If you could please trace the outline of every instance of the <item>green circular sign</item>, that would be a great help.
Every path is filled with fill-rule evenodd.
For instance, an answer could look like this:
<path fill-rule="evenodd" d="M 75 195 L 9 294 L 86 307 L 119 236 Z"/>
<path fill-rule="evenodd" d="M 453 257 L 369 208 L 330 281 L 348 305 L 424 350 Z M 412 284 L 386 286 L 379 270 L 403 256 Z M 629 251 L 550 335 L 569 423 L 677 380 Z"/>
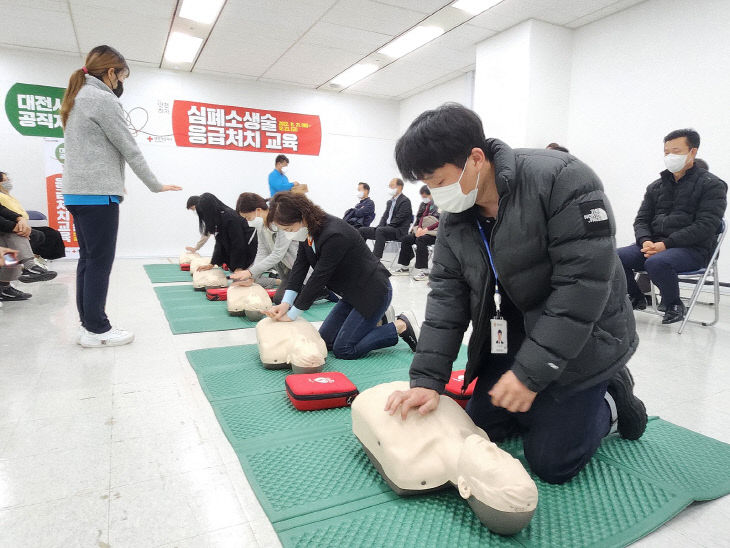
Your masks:
<path fill-rule="evenodd" d="M 55 152 L 55 156 L 58 161 L 62 164 L 64 164 L 65 158 L 65 150 L 64 143 L 61 143 L 56 147 Z"/>

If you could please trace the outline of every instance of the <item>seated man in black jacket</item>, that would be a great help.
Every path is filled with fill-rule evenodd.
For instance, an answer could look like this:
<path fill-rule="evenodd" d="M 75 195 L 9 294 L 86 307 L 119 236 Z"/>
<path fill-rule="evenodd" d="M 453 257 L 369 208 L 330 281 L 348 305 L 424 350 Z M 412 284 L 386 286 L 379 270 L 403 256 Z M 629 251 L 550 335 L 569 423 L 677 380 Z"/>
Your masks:
<path fill-rule="evenodd" d="M 665 170 L 660 174 L 660 178 L 648 186 L 634 223 L 636 243 L 619 249 L 618 253 L 626 274 L 628 291 L 633 307 L 640 310 L 646 308 L 646 301 L 635 280 L 635 271 L 645 270 L 652 281 L 659 289 L 662 297 L 660 310 L 665 312 L 662 324 L 669 324 L 682 321 L 686 310 L 680 298 L 677 273 L 694 271 L 706 267 L 714 248 L 726 206 L 727 185 L 720 179 L 706 170 L 693 165 L 700 143 L 700 135 L 692 129 L 682 129 L 671 132 L 664 138 Z"/>
<path fill-rule="evenodd" d="M 376 257 L 382 259 L 386 241 L 401 241 L 406 235 L 413 220 L 413 214 L 411 202 L 403 193 L 404 182 L 399 178 L 395 178 L 390 181 L 388 190 L 393 198 L 386 203 L 386 209 L 377 228 L 365 227 L 359 229 L 362 237 L 366 240 L 371 239 L 375 240 L 373 252 Z"/>
<path fill-rule="evenodd" d="M 604 437 L 616 428 L 623 438 L 638 439 L 648 423 L 644 405 L 633 393 L 633 380 L 625 365 L 639 344 L 633 314 L 626 295 L 625 278 L 615 250 L 615 222 L 600 180 L 588 166 L 569 154 L 541 149 L 513 149 L 501 141 L 485 138 L 480 118 L 462 105 L 448 104 L 420 114 L 396 144 L 396 161 L 401 172 L 409 180 L 421 180 L 430 187 L 435 204 L 443 211 L 435 244 L 425 316 L 410 373 L 410 390 L 393 392 L 386 406 L 389 412 L 426 414 L 436 409 L 470 323 L 472 328 L 463 388 L 478 379 L 466 412 L 495 442 L 522 433 L 525 458 L 535 474 L 551 483 L 564 483 L 579 473 L 596 451 Z"/>
<path fill-rule="evenodd" d="M 354 207 L 347 210 L 344 215 L 343 218 L 347 223 L 356 228 L 369 227 L 373 221 L 376 215 L 374 202 L 369 197 L 370 186 L 367 183 L 359 182 L 357 194 L 359 201 Z"/>

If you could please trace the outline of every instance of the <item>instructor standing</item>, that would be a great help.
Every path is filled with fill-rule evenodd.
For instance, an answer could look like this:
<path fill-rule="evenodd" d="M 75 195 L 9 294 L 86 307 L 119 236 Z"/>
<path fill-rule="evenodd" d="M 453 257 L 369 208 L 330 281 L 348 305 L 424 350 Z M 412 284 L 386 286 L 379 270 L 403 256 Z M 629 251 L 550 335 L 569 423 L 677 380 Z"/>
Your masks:
<path fill-rule="evenodd" d="M 467 412 L 494 442 L 522 432 L 525 456 L 533 471 L 545 481 L 562 484 L 576 475 L 594 454 L 603 438 L 615 427 L 624 438 L 637 439 L 643 434 L 647 419 L 643 403 L 633 395 L 633 381 L 625 366 L 638 344 L 632 309 L 627 298 L 625 277 L 615 250 L 613 215 L 599 178 L 589 167 L 567 153 L 533 149 L 513 149 L 499 140 L 485 138 L 480 117 L 460 105 L 448 104 L 420 115 L 396 144 L 396 161 L 404 177 L 422 181 L 428 185 L 435 203 L 444 212 L 435 246 L 425 320 L 410 372 L 411 390 L 392 393 L 386 408 L 393 414 L 400 406 L 403 417 L 414 407 L 423 415 L 436 408 L 470 321 L 473 327 L 463 387 L 478 378 Z"/>
<path fill-rule="evenodd" d="M 81 323 L 79 342 L 83 347 L 120 346 L 134 341 L 133 332 L 112 328 L 105 312 L 105 307 L 111 269 L 114 261 L 119 219 L 119 205 L 124 197 L 125 161 L 152 192 L 182 190 L 177 186 L 160 184 L 150 169 L 129 130 L 119 98 L 123 91 L 123 84 L 130 72 L 124 57 L 112 47 L 104 45 L 94 48 L 87 56 L 85 66 L 72 74 L 64 96 L 60 112 L 65 134 L 65 159 L 63 179 L 64 202 L 73 217 L 79 244 L 80 257 L 77 269 L 77 306 Z"/>

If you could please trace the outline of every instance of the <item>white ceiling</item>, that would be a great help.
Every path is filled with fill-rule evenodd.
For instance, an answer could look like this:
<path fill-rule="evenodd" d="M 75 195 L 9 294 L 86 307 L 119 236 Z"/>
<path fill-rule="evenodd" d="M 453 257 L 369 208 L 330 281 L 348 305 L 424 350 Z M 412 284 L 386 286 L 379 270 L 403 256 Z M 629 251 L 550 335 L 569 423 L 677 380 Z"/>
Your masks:
<path fill-rule="evenodd" d="M 316 88 L 451 2 L 446 0 L 228 0 L 193 70 L 200 73 L 227 74 L 270 82 Z M 107 43 L 122 51 L 129 61 L 160 67 L 167 36 L 176 10 L 176 0 L 0 0 L 3 25 L 0 45 L 83 55 L 96 45 Z M 487 38 L 530 18 L 572 28 L 576 28 L 637 4 L 644 0 L 504 0 L 491 9 L 446 33 L 427 45 L 401 58 L 351 87 L 344 92 L 400 99 L 474 69 L 475 45 Z"/>

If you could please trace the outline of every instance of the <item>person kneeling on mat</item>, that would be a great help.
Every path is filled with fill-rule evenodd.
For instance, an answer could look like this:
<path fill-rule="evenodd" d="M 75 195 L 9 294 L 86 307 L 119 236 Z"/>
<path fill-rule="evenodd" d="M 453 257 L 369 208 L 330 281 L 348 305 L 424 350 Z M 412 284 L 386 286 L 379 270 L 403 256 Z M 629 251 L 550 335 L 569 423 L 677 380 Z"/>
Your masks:
<path fill-rule="evenodd" d="M 257 250 L 257 241 L 255 229 L 249 226 L 247 221 L 236 213 L 233 209 L 223 203 L 215 196 L 209 193 L 205 193 L 200 196 L 196 209 L 199 219 L 200 235 L 215 235 L 215 245 L 210 264 L 198 267 L 199 271 L 212 269 L 216 266 L 226 265 L 231 272 L 242 272 L 252 264 Z"/>
<path fill-rule="evenodd" d="M 280 232 L 276 232 L 264 223 L 269 207 L 266 200 L 258 194 L 245 192 L 241 194 L 238 199 L 236 208 L 239 215 L 246 219 L 250 226 L 255 227 L 258 241 L 258 249 L 253 265 L 246 270 L 232 274 L 230 279 L 235 280 L 235 284 L 249 285 L 253 283 L 259 284 L 266 289 L 278 289 L 273 299 L 274 304 L 281 303 L 286 285 L 286 280 L 293 266 L 296 259 L 298 248 L 298 243 L 287 238 Z M 270 270 L 275 270 L 280 278 L 274 278 L 267 275 Z"/>
<path fill-rule="evenodd" d="M 324 321 L 320 329 L 320 334 L 335 357 L 343 359 L 358 359 L 377 349 L 397 345 L 399 335 L 415 352 L 419 327 L 412 312 L 401 313 L 394 322 L 379 324 L 390 309 L 392 290 L 387 270 L 371 252 L 357 231 L 343 220 L 328 214 L 303 195 L 285 192 L 276 194 L 269 204 L 269 212 L 266 223 L 269 227 L 274 223 L 287 239 L 299 242 L 298 254 L 287 283 L 282 303 L 270 309 L 266 314 L 276 321 L 293 321 L 317 299 L 327 287 L 342 297 Z M 305 285 L 304 281 L 310 266 L 314 269 Z"/>
<path fill-rule="evenodd" d="M 533 472 L 549 483 L 566 483 L 583 468 L 615 425 L 623 438 L 639 439 L 647 425 L 645 406 L 633 393 L 634 382 L 626 366 L 638 344 L 633 313 L 626 294 L 626 280 L 615 250 L 615 221 L 597 174 L 579 160 L 562 152 L 526 149 L 514 150 L 500 140 L 485 138 L 479 115 L 461 105 L 447 104 L 419 115 L 396 144 L 396 162 L 405 179 L 421 180 L 429 186 L 436 205 L 444 211 L 434 252 L 425 322 L 410 372 L 410 390 L 393 392 L 385 408 L 392 414 L 400 408 L 403 418 L 414 408 L 424 415 L 436 409 L 470 321 L 473 327 L 463 387 L 478 379 L 466 411 L 495 443 L 518 433 L 523 434 L 524 454 Z"/>

